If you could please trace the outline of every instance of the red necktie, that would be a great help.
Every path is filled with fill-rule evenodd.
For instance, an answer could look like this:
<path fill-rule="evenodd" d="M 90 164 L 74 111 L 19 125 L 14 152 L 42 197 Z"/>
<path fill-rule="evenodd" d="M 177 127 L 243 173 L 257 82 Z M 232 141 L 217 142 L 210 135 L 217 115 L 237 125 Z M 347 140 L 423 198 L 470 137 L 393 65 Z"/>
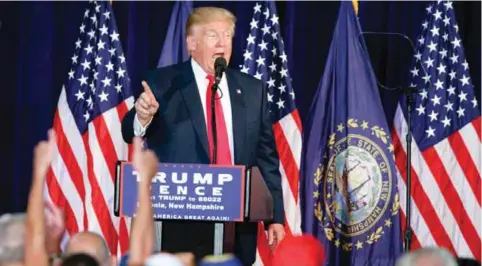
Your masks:
<path fill-rule="evenodd" d="M 231 153 L 229 148 L 229 144 L 227 130 L 222 107 L 221 100 L 219 97 L 219 92 L 215 97 L 215 106 L 216 122 L 217 144 L 217 164 L 232 165 Z M 206 77 L 209 81 L 206 96 L 207 125 L 209 146 L 210 154 L 210 158 L 214 157 L 213 156 L 213 147 L 212 126 L 211 107 L 212 87 L 214 83 L 214 76 L 210 75 Z"/>

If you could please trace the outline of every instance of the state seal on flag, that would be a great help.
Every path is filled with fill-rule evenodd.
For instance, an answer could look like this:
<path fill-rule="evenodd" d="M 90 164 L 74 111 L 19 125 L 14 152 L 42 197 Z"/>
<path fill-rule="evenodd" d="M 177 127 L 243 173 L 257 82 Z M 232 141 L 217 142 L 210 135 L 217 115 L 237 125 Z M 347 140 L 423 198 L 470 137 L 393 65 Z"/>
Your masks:
<path fill-rule="evenodd" d="M 390 157 L 393 151 L 392 146 L 385 131 L 379 126 L 371 126 L 365 121 L 359 123 L 357 119 L 348 119 L 348 123 L 337 125 L 337 129 L 329 136 L 328 147 L 324 157 L 326 162 L 322 163 L 315 174 L 315 181 L 322 189 L 322 197 L 314 196 L 316 203 L 315 213 L 329 240 L 334 242 L 336 246 L 342 245 L 343 249 L 351 249 L 352 238 L 368 237 L 365 241 L 358 240 L 357 247 L 362 248 L 362 242 L 372 244 L 383 235 L 383 224 L 381 225 L 380 220 L 386 217 L 387 210 L 394 216 L 398 211 L 398 195 L 393 198 L 392 190 L 393 180 Z M 385 219 L 385 226 L 390 227 L 390 221 Z"/>
<path fill-rule="evenodd" d="M 351 134 L 338 140 L 333 147 L 333 152 L 328 163 L 327 172 L 324 184 L 324 196 L 325 204 L 328 208 L 327 214 L 334 225 L 335 230 L 346 236 L 351 237 L 361 234 L 372 228 L 380 219 L 382 215 L 388 207 L 390 198 L 391 186 L 391 171 L 389 162 L 387 157 L 383 151 L 377 143 L 362 135 L 356 134 Z"/>

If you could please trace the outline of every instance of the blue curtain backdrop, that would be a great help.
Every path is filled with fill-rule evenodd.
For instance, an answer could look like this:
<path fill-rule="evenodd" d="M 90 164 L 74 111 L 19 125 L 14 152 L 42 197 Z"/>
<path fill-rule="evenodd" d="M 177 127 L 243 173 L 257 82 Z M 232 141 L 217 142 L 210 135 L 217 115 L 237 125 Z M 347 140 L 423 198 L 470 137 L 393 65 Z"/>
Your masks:
<path fill-rule="evenodd" d="M 25 211 L 31 180 L 32 149 L 39 140 L 46 138 L 46 131 L 51 125 L 61 87 L 68 76 L 74 44 L 78 34 L 80 24 L 87 2 L 1 2 L 0 7 L 0 85 L 1 89 L 0 104 L 2 143 L 0 150 L 0 165 L 2 173 L 0 179 L 0 213 Z M 295 90 L 297 103 L 302 119 L 305 119 L 325 65 L 340 2 L 276 2 Z M 140 78 L 143 72 L 156 66 L 161 52 L 174 2 L 114 2 L 113 6 L 134 90 L 141 91 Z M 424 18 L 426 2 L 400 2 L 387 1 L 383 2 L 360 2 L 359 15 L 363 31 L 386 32 L 398 32 L 406 35 L 415 42 Z M 366 35 L 365 37 L 374 69 L 380 83 L 390 87 L 407 84 L 407 74 L 412 54 L 410 44 L 400 37 Z M 480 2 L 463 2 L 455 1 L 454 7 L 477 95 L 480 103 L 480 61 L 481 55 Z M 238 17 L 231 68 L 242 64 L 242 55 L 248 33 L 254 2 L 203 2 L 194 2 L 194 7 L 212 5 L 227 8 Z M 388 121 L 391 125 L 399 95 L 395 92 L 379 90 Z"/>

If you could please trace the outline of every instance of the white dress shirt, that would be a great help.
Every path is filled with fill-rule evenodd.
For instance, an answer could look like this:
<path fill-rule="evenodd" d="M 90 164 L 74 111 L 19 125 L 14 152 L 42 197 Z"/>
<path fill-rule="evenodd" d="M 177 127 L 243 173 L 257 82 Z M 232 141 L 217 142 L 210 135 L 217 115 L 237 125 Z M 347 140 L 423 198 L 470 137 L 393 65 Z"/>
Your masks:
<path fill-rule="evenodd" d="M 218 96 L 222 95 L 221 102 L 223 109 L 224 118 L 227 129 L 228 139 L 232 162 L 234 163 L 234 152 L 233 135 L 232 112 L 229 91 L 225 73 L 221 80 L 219 85 L 219 89 L 222 93 L 218 92 Z M 195 60 L 191 58 L 191 64 L 200 96 L 202 106 L 206 125 L 207 125 L 206 101 L 207 87 L 210 81 L 206 78 L 207 74 Z M 152 120 L 143 127 L 139 122 L 136 113 L 134 121 L 134 136 L 144 136 L 146 131 Z"/>

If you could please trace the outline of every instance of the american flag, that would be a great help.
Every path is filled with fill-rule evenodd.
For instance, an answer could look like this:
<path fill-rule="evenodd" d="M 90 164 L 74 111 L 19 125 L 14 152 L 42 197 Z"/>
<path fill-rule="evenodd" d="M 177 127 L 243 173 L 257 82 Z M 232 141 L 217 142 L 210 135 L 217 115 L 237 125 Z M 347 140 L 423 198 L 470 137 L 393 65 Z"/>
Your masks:
<path fill-rule="evenodd" d="M 123 140 L 121 133 L 121 119 L 133 105 L 133 95 L 130 89 L 126 65 L 111 5 L 106 1 L 97 2 L 91 1 L 85 11 L 72 58 L 72 63 L 66 83 L 62 88 L 54 118 L 54 129 L 58 135 L 57 154 L 49 170 L 46 181 L 47 185 L 45 196 L 47 200 L 65 210 L 66 236 L 64 240 L 80 231 L 93 231 L 101 234 L 107 242 L 112 254 L 128 251 L 128 235 L 129 221 L 113 216 L 115 161 L 128 159 L 129 148 Z"/>
<path fill-rule="evenodd" d="M 268 92 L 267 97 L 270 111 L 274 119 L 273 129 L 277 148 L 280 158 L 280 169 L 282 180 L 285 214 L 285 226 L 287 234 L 301 234 L 301 218 L 299 203 L 299 168 L 302 144 L 301 139 L 302 127 L 300 117 L 295 105 L 295 97 L 290 76 L 288 71 L 287 56 L 284 50 L 284 45 L 280 32 L 279 18 L 276 11 L 275 2 L 269 1 L 268 2 L 256 3 L 252 20 L 250 24 L 251 31 L 247 39 L 247 47 L 244 53 L 244 63 L 241 71 L 249 74 L 262 81 L 266 85 Z M 268 265 L 270 252 L 263 225 L 260 222 L 258 230 L 257 265 Z"/>
<path fill-rule="evenodd" d="M 469 66 L 464 54 L 452 3 L 439 1 L 426 7 L 427 18 L 422 25 L 422 32 L 418 39 L 411 72 L 413 79 L 411 86 L 419 89 L 413 99 L 412 126 L 412 147 L 411 226 L 415 232 L 411 247 L 439 246 L 447 248 L 459 257 L 471 257 L 481 261 L 481 181 L 480 174 L 481 124 L 480 112 L 469 73 Z M 405 215 L 406 171 L 406 145 L 405 138 L 407 133 L 406 108 L 406 99 L 399 103 L 395 118 L 393 135 L 397 167 L 399 171 L 399 189 L 402 205 L 402 210 Z"/>

